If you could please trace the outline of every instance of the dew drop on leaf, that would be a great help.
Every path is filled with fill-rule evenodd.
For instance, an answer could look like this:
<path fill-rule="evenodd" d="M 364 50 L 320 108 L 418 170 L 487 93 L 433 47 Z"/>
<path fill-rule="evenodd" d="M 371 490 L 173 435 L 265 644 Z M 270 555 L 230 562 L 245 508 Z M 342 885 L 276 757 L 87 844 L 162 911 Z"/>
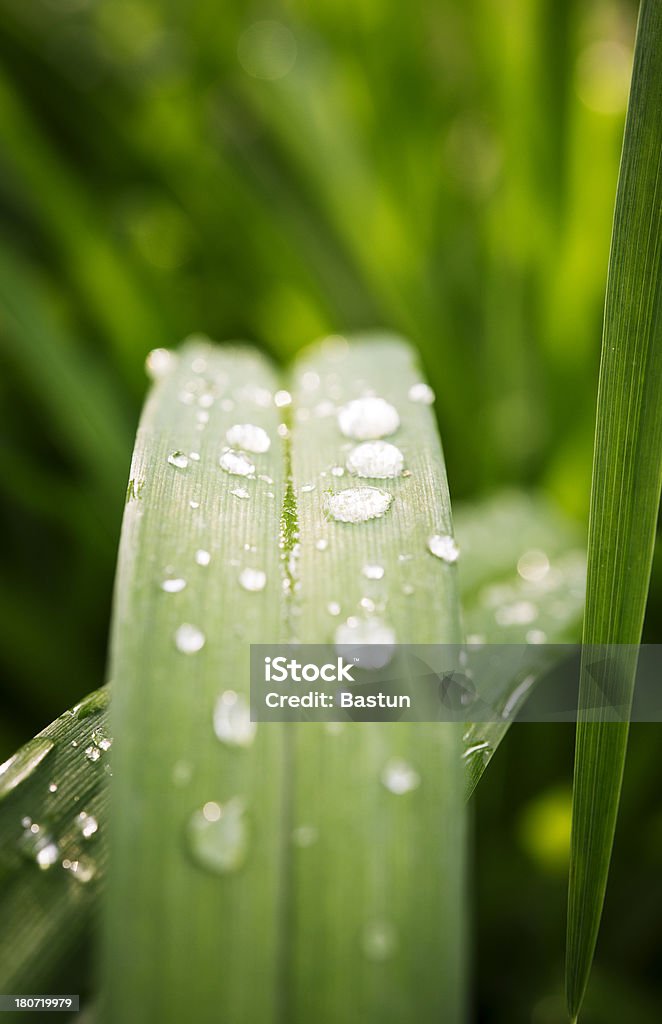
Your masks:
<path fill-rule="evenodd" d="M 183 623 L 177 630 L 175 634 L 175 645 L 180 652 L 186 654 L 194 654 L 201 650 L 205 643 L 205 634 L 197 627 L 189 623 Z"/>
<path fill-rule="evenodd" d="M 85 839 L 91 838 L 98 830 L 98 821 L 94 816 L 82 810 L 76 817 L 75 822 L 77 828 Z"/>
<path fill-rule="evenodd" d="M 198 549 L 195 554 L 195 560 L 197 564 L 204 567 L 209 565 L 211 560 L 211 556 L 210 552 L 204 549 Z"/>
<path fill-rule="evenodd" d="M 338 424 L 341 431 L 345 436 L 358 440 L 368 440 L 377 439 L 394 433 L 400 425 L 400 420 L 397 409 L 382 398 L 370 396 L 351 401 L 338 410 Z"/>
<path fill-rule="evenodd" d="M 246 590 L 252 592 L 257 592 L 263 590 L 266 585 L 267 578 L 266 574 L 263 570 L 251 568 L 246 568 L 241 571 L 239 578 L 240 585 Z"/>
<path fill-rule="evenodd" d="M 366 563 L 361 570 L 365 578 L 372 580 L 381 580 L 384 576 L 385 572 L 384 567 L 378 564 Z"/>
<path fill-rule="evenodd" d="M 189 467 L 189 458 L 182 450 L 177 450 L 170 453 L 167 458 L 168 463 L 175 468 L 183 470 Z"/>
<path fill-rule="evenodd" d="M 402 795 L 415 790 L 419 786 L 421 781 L 420 776 L 410 763 L 401 758 L 390 758 L 384 767 L 381 774 L 381 782 L 392 794 Z"/>
<path fill-rule="evenodd" d="M 433 390 L 427 383 L 421 382 L 417 382 L 410 387 L 408 393 L 409 400 L 413 402 L 428 405 L 434 404 L 435 399 L 435 394 Z"/>
<path fill-rule="evenodd" d="M 234 872 L 242 866 L 247 856 L 249 841 L 244 801 L 239 798 L 233 798 L 223 805 L 214 801 L 208 802 L 201 808 L 193 812 L 186 826 L 186 839 L 191 856 L 198 865 L 214 873 L 223 874 Z"/>
<path fill-rule="evenodd" d="M 232 449 L 228 449 L 222 453 L 219 462 L 222 469 L 229 474 L 244 477 L 252 477 L 255 473 L 255 467 L 252 461 L 242 452 Z"/>
<path fill-rule="evenodd" d="M 393 499 L 392 495 L 378 488 L 370 487 L 359 487 L 346 489 L 326 496 L 326 504 L 327 510 L 332 518 L 338 521 L 348 523 L 357 523 L 379 518 L 389 509 Z"/>
<path fill-rule="evenodd" d="M 386 479 L 400 477 L 404 467 L 404 456 L 398 447 L 388 442 L 378 440 L 363 443 L 354 448 L 347 457 L 346 464 L 348 471 L 353 475 L 364 478 Z"/>
<path fill-rule="evenodd" d="M 253 424 L 236 424 L 229 428 L 226 434 L 226 438 L 229 444 L 233 448 L 237 448 L 254 453 L 264 453 L 269 450 L 271 443 L 269 436 L 263 428 Z"/>
<path fill-rule="evenodd" d="M 168 593 L 176 593 L 182 591 L 186 586 L 186 580 L 182 578 L 167 578 L 161 582 L 161 589 Z"/>
<path fill-rule="evenodd" d="M 156 381 L 161 379 L 169 373 L 172 368 L 176 365 L 177 359 L 176 354 L 169 350 L 164 348 L 157 348 L 148 353 L 145 362 L 146 373 L 151 380 Z"/>
<path fill-rule="evenodd" d="M 215 705 L 213 719 L 214 731 L 218 739 L 229 746 L 248 747 L 252 744 L 256 733 L 257 724 L 251 721 L 250 714 L 250 706 L 244 697 L 232 690 L 227 690 L 220 695 Z"/>
<path fill-rule="evenodd" d="M 453 537 L 448 535 L 435 534 L 429 537 L 427 544 L 428 550 L 436 557 L 447 563 L 453 563 L 457 561 L 460 553 L 456 543 Z"/>

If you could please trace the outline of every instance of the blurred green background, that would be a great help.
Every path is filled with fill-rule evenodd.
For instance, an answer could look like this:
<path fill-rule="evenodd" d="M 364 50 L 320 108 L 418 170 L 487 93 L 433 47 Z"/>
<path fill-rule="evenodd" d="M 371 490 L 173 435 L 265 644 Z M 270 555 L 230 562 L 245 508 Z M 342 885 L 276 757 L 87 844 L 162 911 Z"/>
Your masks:
<path fill-rule="evenodd" d="M 601 321 L 611 222 L 637 9 L 629 0 L 324 0 L 275 3 L 125 0 L 0 0 L 0 285 L 2 556 L 0 635 L 3 679 L 0 760 L 56 714 L 102 682 L 114 562 L 133 434 L 146 385 L 142 364 L 150 348 L 173 345 L 190 332 L 254 341 L 282 361 L 318 335 L 383 325 L 413 338 L 438 397 L 438 412 L 454 498 L 475 500 L 506 484 L 542 489 L 581 522 L 586 521 Z M 560 995 L 573 733 L 566 727 L 515 727 L 475 797 L 475 1009 L 480 1021 L 553 1024 L 564 1019 Z M 586 1023 L 662 1020 L 660 950 L 662 814 L 657 803 L 660 728 L 635 727 L 620 832 Z M 660 640 L 662 573 L 657 559 L 646 638 Z"/>

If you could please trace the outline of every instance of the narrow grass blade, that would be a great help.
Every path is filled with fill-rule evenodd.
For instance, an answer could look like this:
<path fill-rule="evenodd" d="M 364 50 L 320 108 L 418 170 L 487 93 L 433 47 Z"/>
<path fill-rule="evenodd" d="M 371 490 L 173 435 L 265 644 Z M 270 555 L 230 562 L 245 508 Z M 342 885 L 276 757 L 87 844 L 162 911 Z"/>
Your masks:
<path fill-rule="evenodd" d="M 597 413 L 588 554 L 587 602 L 584 629 L 584 644 L 636 644 L 640 641 L 649 582 L 662 475 L 662 62 L 662 5 L 656 0 L 642 0 L 632 82 L 617 195 L 607 291 Z M 566 973 L 567 1003 L 573 1020 L 578 1015 L 588 980 L 603 905 L 621 787 L 628 731 L 627 725 L 579 720 L 577 732 L 569 893 Z M 609 661 L 607 684 L 621 680 L 623 700 L 631 698 L 637 659 L 629 654 Z M 582 672 L 582 693 L 590 693 L 591 678 L 586 671 Z"/>
<path fill-rule="evenodd" d="M 490 680 L 481 669 L 482 693 L 487 694 L 487 683 L 492 704 L 509 718 L 496 722 L 469 724 L 464 735 L 464 758 L 470 796 L 509 728 L 511 716 L 520 708 L 552 660 L 547 656 L 543 667 L 536 655 L 536 645 L 574 643 L 580 638 L 585 592 L 586 557 L 577 525 L 569 521 L 543 498 L 512 491 L 455 509 L 456 534 L 461 552 L 459 571 L 464 630 L 468 642 L 467 669 L 480 659 L 480 647 L 484 644 L 531 644 L 531 658 L 516 657 L 516 674 L 509 676 L 502 669 Z"/>
<path fill-rule="evenodd" d="M 291 884 L 288 1020 L 329 1024 L 336 1021 L 391 1022 L 438 1019 L 451 1024 L 462 1020 L 464 989 L 464 804 L 460 726 L 419 723 L 366 723 L 304 724 L 293 729 L 291 758 L 294 766 L 291 817 L 295 850 Z M 397 642 L 456 643 L 461 639 L 456 566 L 432 556 L 427 546 L 431 534 L 452 535 L 450 505 L 444 465 L 432 411 L 410 395 L 426 395 L 410 348 L 395 338 L 377 337 L 329 341 L 306 352 L 296 364 L 293 387 L 292 470 L 299 524 L 292 620 L 300 642 L 327 643 L 339 639 L 338 627 L 356 642 L 385 642 L 391 631 Z M 366 393 L 385 399 L 398 412 L 400 427 L 375 431 L 402 452 L 406 476 L 395 465 L 393 479 L 350 474 L 359 441 L 340 433 L 337 409 Z M 376 519 L 340 522 L 328 510 L 329 496 L 347 492 L 358 493 L 367 486 L 393 498 L 390 509 Z M 330 966 L 320 970 L 321 956 Z"/>
<path fill-rule="evenodd" d="M 89 935 L 93 907 L 97 904 L 106 861 L 106 828 L 107 782 L 110 769 L 106 726 L 107 688 L 94 692 L 46 728 L 0 767 L 0 989 L 4 992 L 48 991 L 51 983 L 62 978 L 68 963 L 83 956 L 82 940 Z M 85 973 L 79 969 L 74 976 L 76 985 L 83 991 Z"/>
<path fill-rule="evenodd" d="M 277 978 L 282 852 L 280 847 L 283 783 L 282 728 L 275 726 L 254 730 L 247 718 L 249 643 L 282 639 L 279 521 L 284 489 L 284 456 L 277 430 L 279 414 L 271 399 L 278 382 L 266 361 L 250 351 L 192 344 L 182 350 L 175 368 L 158 382 L 145 407 L 136 443 L 120 552 L 112 637 L 113 729 L 116 735 L 104 968 L 105 1019 L 114 1022 L 215 1020 L 271 1021 L 278 1003 Z M 242 455 L 235 452 L 218 465 L 231 426 L 249 423 L 267 433 L 270 450 Z M 257 434 L 252 447 L 265 448 L 264 435 Z"/>

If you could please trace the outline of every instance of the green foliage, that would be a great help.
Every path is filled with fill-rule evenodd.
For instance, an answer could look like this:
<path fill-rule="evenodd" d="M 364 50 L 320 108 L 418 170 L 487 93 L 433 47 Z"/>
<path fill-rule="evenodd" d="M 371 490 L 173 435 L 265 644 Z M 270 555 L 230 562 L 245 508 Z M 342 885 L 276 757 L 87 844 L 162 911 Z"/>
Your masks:
<path fill-rule="evenodd" d="M 659 57 L 662 46 L 662 7 L 653 0 L 643 0 L 616 205 L 607 292 L 599 387 L 589 535 L 587 593 L 584 638 L 585 645 L 636 645 L 640 642 L 646 608 L 662 479 L 662 73 Z M 578 721 L 568 923 L 567 981 L 568 1003 L 573 1019 L 578 1014 L 588 979 L 603 905 L 623 775 L 628 725 L 610 723 L 607 705 L 602 707 L 602 721 Z M 636 668 L 636 646 L 610 650 L 602 684 L 626 706 L 631 702 Z M 589 696 L 595 683 L 583 665 L 581 692 Z"/>

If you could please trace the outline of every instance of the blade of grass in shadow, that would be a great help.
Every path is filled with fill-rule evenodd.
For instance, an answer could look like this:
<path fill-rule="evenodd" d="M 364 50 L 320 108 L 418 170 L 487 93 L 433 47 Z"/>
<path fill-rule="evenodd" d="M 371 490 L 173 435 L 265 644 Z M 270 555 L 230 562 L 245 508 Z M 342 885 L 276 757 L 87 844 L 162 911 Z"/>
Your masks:
<path fill-rule="evenodd" d="M 579 641 L 584 604 L 586 560 L 578 527 L 542 498 L 512 491 L 454 509 L 456 535 L 461 553 L 459 572 L 464 628 L 467 641 L 467 670 L 479 669 L 483 644 L 531 645 L 530 658 L 514 648 L 513 675 L 504 671 L 505 662 L 499 663 L 499 671 L 491 676 L 480 667 L 481 691 L 505 717 L 501 721 L 469 723 L 463 738 L 468 791 L 470 796 L 509 728 L 513 717 L 533 690 L 542 673 L 554 663 L 554 652 L 548 649 L 543 660 L 538 657 L 537 644 L 570 644 Z"/>
<path fill-rule="evenodd" d="M 291 885 L 291 948 L 288 960 L 288 1019 L 322 1024 L 353 1019 L 365 1022 L 442 1019 L 449 1024 L 462 1021 L 464 993 L 464 801 L 460 726 L 429 723 L 348 723 L 296 725 L 292 735 L 293 786 L 291 810 L 295 851 Z M 296 364 L 293 389 L 292 474 L 298 501 L 299 534 L 294 571 L 293 621 L 298 640 L 309 643 L 456 643 L 461 639 L 456 565 L 432 556 L 427 543 L 434 534 L 453 535 L 445 469 L 429 398 L 409 347 L 396 339 L 377 336 L 329 340 L 307 351 Z M 376 408 L 364 434 L 345 422 L 345 437 L 339 428 L 338 409 L 365 395 L 379 396 L 393 407 Z M 360 438 L 388 437 L 378 456 L 360 444 Z M 370 517 L 362 515 L 361 506 L 380 499 L 391 506 Z M 348 503 L 351 511 L 333 519 L 333 495 Z M 321 948 L 334 969 L 318 970 Z"/>
<path fill-rule="evenodd" d="M 109 872 L 103 964 L 105 1019 L 114 1022 L 162 1021 L 273 1020 L 277 997 L 278 938 L 280 911 L 282 795 L 284 791 L 281 726 L 254 729 L 247 714 L 249 643 L 279 641 L 282 631 L 279 525 L 283 497 L 284 457 L 278 433 L 278 411 L 271 398 L 278 385 L 268 362 L 251 351 L 194 344 L 183 347 L 175 367 L 160 378 L 144 409 L 135 449 L 119 558 L 112 641 L 114 761 Z"/>
<path fill-rule="evenodd" d="M 106 817 L 110 737 L 106 730 L 107 689 L 95 691 L 26 744 L 0 768 L 0 990 L 7 992 L 47 990 L 69 958 L 79 957 L 82 939 L 88 932 L 93 910 L 97 904 L 106 861 Z M 83 992 L 86 980 L 81 971 L 76 978 Z"/>
<path fill-rule="evenodd" d="M 640 641 L 648 590 L 662 477 L 662 328 L 661 316 L 662 196 L 662 5 L 656 0 L 643 0 L 638 27 L 632 83 L 617 194 L 608 278 L 598 398 L 588 549 L 587 599 L 584 632 L 584 644 L 636 645 Z M 577 729 L 568 915 L 566 984 L 568 1006 L 572 1019 L 577 1018 L 589 977 L 606 888 L 626 752 L 628 726 L 607 721 L 606 709 L 602 721 L 579 720 Z M 631 700 L 637 656 L 627 646 L 619 656 L 613 650 L 605 663 L 605 685 L 618 692 L 623 703 Z M 581 692 L 585 697 L 594 690 L 586 656 L 581 679 Z"/>

